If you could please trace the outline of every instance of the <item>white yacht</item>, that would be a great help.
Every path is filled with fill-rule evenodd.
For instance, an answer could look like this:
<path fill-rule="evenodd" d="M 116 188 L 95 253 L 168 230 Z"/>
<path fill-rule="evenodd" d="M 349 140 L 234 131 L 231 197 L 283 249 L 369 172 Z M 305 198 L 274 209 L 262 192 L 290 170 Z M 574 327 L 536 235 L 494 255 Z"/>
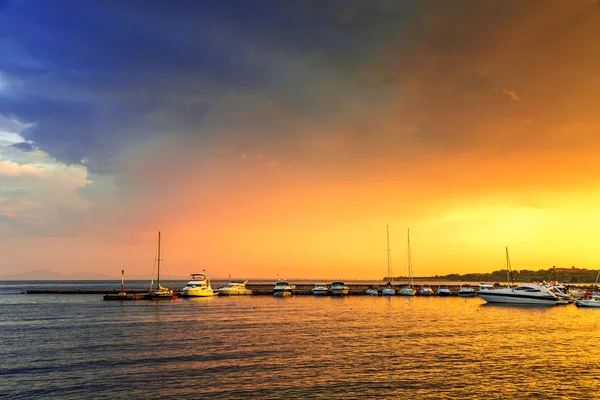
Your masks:
<path fill-rule="evenodd" d="M 219 292 L 215 292 L 211 286 L 210 279 L 206 275 L 202 273 L 196 274 L 190 274 L 190 279 L 182 290 L 182 295 L 185 297 L 210 297 L 215 296 Z"/>
<path fill-rule="evenodd" d="M 398 288 L 397 294 L 401 296 L 414 296 L 415 294 L 415 290 L 411 287 L 410 286 L 406 286 L 399 289 Z"/>
<path fill-rule="evenodd" d="M 440 296 L 450 296 L 453 294 L 447 286 L 439 286 L 437 291 L 437 295 Z"/>
<path fill-rule="evenodd" d="M 345 282 L 337 281 L 332 283 L 330 286 L 330 291 L 331 295 L 339 295 L 337 296 L 343 295 L 347 295 L 349 291 L 349 287 L 348 287 L 343 283 Z"/>
<path fill-rule="evenodd" d="M 366 290 L 365 294 L 368 295 L 373 296 L 377 296 L 379 295 L 379 291 L 375 288 L 370 288 Z"/>
<path fill-rule="evenodd" d="M 468 284 L 464 284 L 462 285 L 461 285 L 458 292 L 458 296 L 465 297 L 475 296 L 476 295 L 476 291 Z"/>
<path fill-rule="evenodd" d="M 425 285 L 421 287 L 418 292 L 418 295 L 423 296 L 430 296 L 434 294 L 434 293 L 431 287 Z"/>
<path fill-rule="evenodd" d="M 248 295 L 252 294 L 252 291 L 246 287 L 247 280 L 238 280 L 234 281 L 231 281 L 225 286 L 218 289 L 219 295 Z"/>
<path fill-rule="evenodd" d="M 493 284 L 485 283 L 480 283 L 479 288 L 480 291 L 485 290 L 491 290 L 495 289 L 495 286 Z"/>
<path fill-rule="evenodd" d="M 289 297 L 292 295 L 293 287 L 287 281 L 283 280 L 278 280 L 275 285 L 274 288 L 273 293 L 275 297 Z"/>
<path fill-rule="evenodd" d="M 578 307 L 600 307 L 600 299 L 593 297 L 591 293 L 587 293 L 580 299 L 575 301 L 575 305 Z"/>
<path fill-rule="evenodd" d="M 385 285 L 381 292 L 382 296 L 393 296 L 397 293 L 395 291 L 389 282 Z"/>
<path fill-rule="evenodd" d="M 326 284 L 327 283 L 320 282 L 316 283 L 315 283 L 314 287 L 310 290 L 313 295 L 328 295 L 329 293 L 329 289 Z"/>
<path fill-rule="evenodd" d="M 517 287 L 510 287 L 494 289 L 481 290 L 476 293 L 484 300 L 489 303 L 522 304 L 547 304 L 551 305 L 562 304 L 566 304 L 569 302 L 563 299 L 562 299 L 542 284 L 529 284 L 518 285 Z"/>

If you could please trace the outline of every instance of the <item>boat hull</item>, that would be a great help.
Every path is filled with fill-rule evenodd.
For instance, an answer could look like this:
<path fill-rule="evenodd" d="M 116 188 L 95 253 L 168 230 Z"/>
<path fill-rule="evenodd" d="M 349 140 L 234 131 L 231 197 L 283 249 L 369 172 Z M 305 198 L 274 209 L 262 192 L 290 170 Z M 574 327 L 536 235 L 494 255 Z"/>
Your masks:
<path fill-rule="evenodd" d="M 185 297 L 212 297 L 216 295 L 216 294 L 212 288 L 197 288 L 199 289 L 193 288 L 189 288 L 191 289 L 184 289 L 181 294 Z"/>
<path fill-rule="evenodd" d="M 545 305 L 549 305 L 566 304 L 566 302 L 562 302 L 555 298 L 549 297 L 535 297 L 533 296 L 529 297 L 518 295 L 520 296 L 512 296 L 508 294 L 502 294 L 478 293 L 479 297 L 486 301 L 487 303 L 506 304 L 522 304 Z"/>
<path fill-rule="evenodd" d="M 313 295 L 318 296 L 324 296 L 329 294 L 329 290 L 327 289 L 312 289 L 311 292 Z"/>
<path fill-rule="evenodd" d="M 224 289 L 219 289 L 218 294 L 221 295 L 235 296 L 242 295 L 251 295 L 252 291 L 249 289 L 242 289 L 244 290 L 236 289 L 232 290 Z"/>
<path fill-rule="evenodd" d="M 576 301 L 575 302 L 576 306 L 579 307 L 583 307 L 596 308 L 600 307 L 600 301 L 593 299 L 581 299 Z"/>
<path fill-rule="evenodd" d="M 382 296 L 394 296 L 396 294 L 394 290 L 395 289 L 385 288 L 381 291 Z"/>
<path fill-rule="evenodd" d="M 415 294 L 415 290 L 411 288 L 402 288 L 397 291 L 397 295 L 402 296 L 414 296 Z"/>
<path fill-rule="evenodd" d="M 336 296 L 338 296 L 347 295 L 349 291 L 349 288 L 345 287 L 346 288 L 334 288 L 330 289 L 331 295 Z"/>
<path fill-rule="evenodd" d="M 292 292 L 287 290 L 278 290 L 273 292 L 274 297 L 278 297 L 281 298 L 286 297 L 290 297 L 292 296 Z"/>

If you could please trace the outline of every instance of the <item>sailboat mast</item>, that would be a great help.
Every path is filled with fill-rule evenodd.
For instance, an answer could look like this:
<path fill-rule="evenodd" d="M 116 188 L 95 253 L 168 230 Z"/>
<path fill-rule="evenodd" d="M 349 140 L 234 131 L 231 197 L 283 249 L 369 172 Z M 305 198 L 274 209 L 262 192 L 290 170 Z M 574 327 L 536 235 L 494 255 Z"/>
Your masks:
<path fill-rule="evenodd" d="M 158 271 L 157 276 L 157 287 L 160 288 L 160 265 L 161 257 L 160 252 L 161 248 L 160 244 L 161 238 L 161 233 L 159 230 L 158 235 L 158 254 L 157 267 Z"/>
<path fill-rule="evenodd" d="M 513 286 L 514 284 L 514 282 L 511 267 L 509 255 L 508 251 L 508 247 L 506 247 L 506 254 L 507 272 L 507 282 L 510 282 Z"/>
<path fill-rule="evenodd" d="M 408 227 L 407 232 L 407 252 L 408 272 L 408 277 L 409 285 L 411 288 L 413 283 L 412 276 L 411 258 L 410 249 L 410 230 Z"/>
<path fill-rule="evenodd" d="M 391 257 L 390 253 L 389 236 L 389 227 L 390 226 L 386 225 L 387 239 L 387 252 L 388 272 L 388 280 L 389 282 L 393 282 L 393 280 L 391 268 Z"/>

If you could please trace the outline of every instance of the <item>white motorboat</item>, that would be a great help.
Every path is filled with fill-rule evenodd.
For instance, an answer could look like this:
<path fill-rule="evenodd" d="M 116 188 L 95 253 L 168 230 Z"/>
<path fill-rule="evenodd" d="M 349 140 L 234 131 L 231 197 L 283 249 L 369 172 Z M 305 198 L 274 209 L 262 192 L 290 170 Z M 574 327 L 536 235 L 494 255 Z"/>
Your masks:
<path fill-rule="evenodd" d="M 458 292 L 458 296 L 464 297 L 468 297 L 475 296 L 476 294 L 476 292 L 471 285 L 467 284 L 462 284 L 464 285 L 461 285 Z"/>
<path fill-rule="evenodd" d="M 578 307 L 600 307 L 600 300 L 591 296 L 590 294 L 586 293 L 583 298 L 575 301 L 575 305 Z"/>
<path fill-rule="evenodd" d="M 368 295 L 373 296 L 377 296 L 379 295 L 379 291 L 377 289 L 373 288 L 370 288 L 366 290 L 365 294 Z"/>
<path fill-rule="evenodd" d="M 415 294 L 415 289 L 409 286 L 408 286 L 398 289 L 397 294 L 401 296 L 414 296 Z"/>
<path fill-rule="evenodd" d="M 381 292 L 382 296 L 394 296 L 396 293 L 392 286 L 389 283 L 385 285 Z"/>
<path fill-rule="evenodd" d="M 430 286 L 425 286 L 427 285 L 423 286 L 419 289 L 417 294 L 421 296 L 429 296 L 434 295 L 434 292 Z"/>
<path fill-rule="evenodd" d="M 285 280 L 278 280 L 275 285 L 274 288 L 273 293 L 275 297 L 289 297 L 292 295 L 293 287 Z"/>
<path fill-rule="evenodd" d="M 329 289 L 326 283 L 315 283 L 314 287 L 310 290 L 313 295 L 328 295 L 329 293 Z"/>
<path fill-rule="evenodd" d="M 252 291 L 246 287 L 247 280 L 238 280 L 234 281 L 231 281 L 225 286 L 218 289 L 219 295 L 248 295 L 252 294 Z"/>
<path fill-rule="evenodd" d="M 410 231 L 408 228 L 407 233 L 407 258 L 408 280 L 408 284 L 397 291 L 397 294 L 401 296 L 415 296 L 415 290 L 413 287 L 413 278 L 411 261 L 410 250 Z"/>
<path fill-rule="evenodd" d="M 343 295 L 347 295 L 349 291 L 349 287 L 348 287 L 343 283 L 345 282 L 337 281 L 332 283 L 330 286 L 330 291 L 331 295 L 336 295 L 340 296 Z"/>
<path fill-rule="evenodd" d="M 190 279 L 182 290 L 182 295 L 185 297 L 212 297 L 218 294 L 218 291 L 213 290 L 210 283 L 210 279 L 206 275 L 202 273 L 196 274 L 190 274 Z"/>
<path fill-rule="evenodd" d="M 550 305 L 563 304 L 568 304 L 567 300 L 562 299 L 542 284 L 530 284 L 517 285 L 517 287 L 510 287 L 478 291 L 477 294 L 484 300 L 489 303 L 522 304 L 546 304 Z"/>
<path fill-rule="evenodd" d="M 485 283 L 480 283 L 479 288 L 480 292 L 482 290 L 491 290 L 495 289 L 495 286 L 493 284 Z"/>
<path fill-rule="evenodd" d="M 447 286 L 439 286 L 436 294 L 439 296 L 450 296 L 453 294 Z"/>

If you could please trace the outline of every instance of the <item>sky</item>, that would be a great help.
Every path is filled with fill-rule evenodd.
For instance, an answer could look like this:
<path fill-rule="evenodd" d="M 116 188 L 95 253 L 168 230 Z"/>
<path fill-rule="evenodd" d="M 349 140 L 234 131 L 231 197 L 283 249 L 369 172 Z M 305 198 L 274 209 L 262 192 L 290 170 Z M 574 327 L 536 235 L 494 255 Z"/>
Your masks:
<path fill-rule="evenodd" d="M 157 1 L 0 0 L 0 253 L 0 275 L 42 270 L 70 273 L 152 275 L 159 229 L 162 233 L 163 276 L 183 276 L 205 270 L 209 276 L 238 278 L 377 279 L 387 275 L 387 225 L 393 274 L 406 275 L 409 231 L 412 268 L 416 276 L 495 271 L 505 268 L 505 247 L 509 248 L 513 270 L 558 267 L 600 268 L 600 2 L 587 0 L 447 0 Z"/>

